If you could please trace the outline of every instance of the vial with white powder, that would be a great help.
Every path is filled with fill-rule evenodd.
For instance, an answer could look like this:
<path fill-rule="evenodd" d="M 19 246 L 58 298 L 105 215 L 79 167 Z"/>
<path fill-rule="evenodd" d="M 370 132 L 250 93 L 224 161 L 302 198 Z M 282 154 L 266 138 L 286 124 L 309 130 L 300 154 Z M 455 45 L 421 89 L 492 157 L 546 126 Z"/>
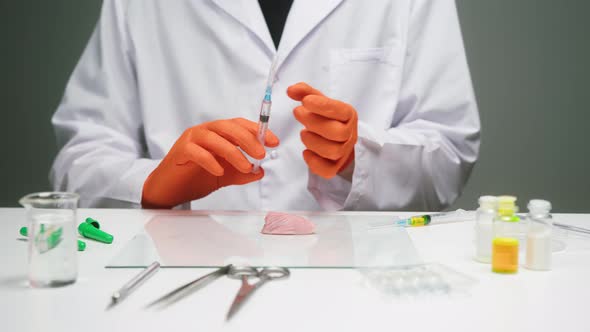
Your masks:
<path fill-rule="evenodd" d="M 497 197 L 493 196 L 481 196 L 478 201 L 480 203 L 476 213 L 475 236 L 475 259 L 480 262 L 485 263 L 491 263 L 491 257 L 493 234 L 493 223 L 497 208 Z"/>
<path fill-rule="evenodd" d="M 552 251 L 551 247 L 552 229 L 553 224 L 550 212 L 551 208 L 551 203 L 545 200 L 535 199 L 529 202 L 528 206 L 529 212 L 527 218 L 529 223 L 527 232 L 526 249 L 526 258 L 525 267 L 532 270 L 551 270 L 551 259 Z"/>

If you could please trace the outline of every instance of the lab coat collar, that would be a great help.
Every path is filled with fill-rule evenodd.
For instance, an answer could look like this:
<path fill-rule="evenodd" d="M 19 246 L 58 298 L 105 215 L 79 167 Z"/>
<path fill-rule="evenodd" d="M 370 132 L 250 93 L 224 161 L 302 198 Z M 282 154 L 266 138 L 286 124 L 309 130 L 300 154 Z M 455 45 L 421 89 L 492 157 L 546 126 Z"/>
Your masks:
<path fill-rule="evenodd" d="M 320 1 L 314 0 L 294 0 L 286 22 L 279 46 L 280 63 L 282 63 L 297 46 L 326 18 L 338 7 L 343 0 L 324 0 Z"/>
<path fill-rule="evenodd" d="M 276 52 L 275 47 L 273 42 L 264 17 L 259 5 L 258 0 L 210 0 L 229 15 L 248 29 L 261 41 L 269 55 L 274 55 Z"/>
<path fill-rule="evenodd" d="M 344 0 L 294 0 L 285 25 L 279 48 L 280 59 L 279 59 L 278 67 L 300 43 L 304 40 L 306 36 L 328 16 Z M 250 30 L 253 34 L 257 36 L 266 49 L 271 57 L 277 52 L 275 48 L 265 20 L 257 0 L 211 0 L 220 8 Z"/>

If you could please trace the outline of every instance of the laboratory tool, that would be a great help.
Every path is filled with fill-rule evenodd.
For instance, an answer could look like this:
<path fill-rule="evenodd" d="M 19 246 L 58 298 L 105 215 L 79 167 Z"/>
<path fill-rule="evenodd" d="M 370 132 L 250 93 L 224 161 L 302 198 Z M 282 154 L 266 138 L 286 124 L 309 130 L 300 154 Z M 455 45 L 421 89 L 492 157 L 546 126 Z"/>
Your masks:
<path fill-rule="evenodd" d="M 429 225 L 451 223 L 464 221 L 472 219 L 473 215 L 463 209 L 459 209 L 455 211 L 434 213 L 422 215 L 414 216 L 408 218 L 395 221 L 394 225 L 398 226 L 407 227 L 417 227 Z"/>
<path fill-rule="evenodd" d="M 79 197 L 76 193 L 58 192 L 32 193 L 18 200 L 26 209 L 27 221 L 29 225 L 27 229 L 29 258 L 28 275 L 29 282 L 32 287 L 56 287 L 74 283 L 77 277 L 77 238 L 75 230 L 76 210 Z"/>
<path fill-rule="evenodd" d="M 91 218 L 87 218 L 85 221 L 78 226 L 78 230 L 79 234 L 87 238 L 95 240 L 101 242 L 109 244 L 113 242 L 113 236 L 107 233 L 100 229 L 99 223 L 95 220 Z"/>
<path fill-rule="evenodd" d="M 197 279 L 179 287 L 162 296 L 149 304 L 147 307 L 152 307 L 158 305 L 168 306 L 202 288 L 211 282 L 217 279 L 222 276 L 226 275 L 230 269 L 231 265 L 226 265 L 208 274 L 198 278 Z"/>
<path fill-rule="evenodd" d="M 449 295 L 453 293 L 462 293 L 468 291 L 469 287 L 476 283 L 476 280 L 471 277 L 450 268 L 444 265 L 433 263 L 420 264 L 381 268 L 364 269 L 362 272 L 368 285 L 384 295 L 398 297 L 419 297 L 437 295 Z"/>
<path fill-rule="evenodd" d="M 519 243 L 520 227 L 519 218 L 515 215 L 518 209 L 515 203 L 517 198 L 513 196 L 499 196 L 497 202 L 498 205 L 497 214 L 494 220 L 494 237 L 492 243 L 492 271 L 498 273 L 515 273 L 518 271 L 519 257 Z"/>
<path fill-rule="evenodd" d="M 528 207 L 529 211 L 527 220 L 529 221 L 526 239 L 526 258 L 525 267 L 532 270 L 551 270 L 552 242 L 552 218 L 550 213 L 551 207 L 551 203 L 545 200 L 534 199 L 529 202 Z"/>
<path fill-rule="evenodd" d="M 242 280 L 242 285 L 237 294 L 233 302 L 227 315 L 228 320 L 231 318 L 256 289 L 260 288 L 267 281 L 287 278 L 290 274 L 289 269 L 282 267 L 271 267 L 259 269 L 249 266 L 235 266 L 230 264 L 222 267 L 212 272 L 173 290 L 152 302 L 146 307 L 152 307 L 158 305 L 168 306 L 204 287 L 211 282 L 222 276 L 227 275 L 233 279 L 238 279 Z M 253 284 L 248 283 L 249 278 L 258 278 L 257 282 Z"/>
<path fill-rule="evenodd" d="M 111 308 L 122 301 L 141 285 L 157 272 L 160 267 L 159 262 L 155 261 L 151 265 L 147 267 L 137 275 L 128 282 L 122 286 L 122 288 L 112 294 L 110 303 L 107 309 Z"/>
<path fill-rule="evenodd" d="M 494 196 L 481 196 L 478 201 L 480 203 L 476 213 L 475 236 L 475 259 L 480 262 L 485 263 L 491 263 L 493 232 L 493 222 L 496 215 L 497 203 L 497 198 Z"/>
<path fill-rule="evenodd" d="M 264 148 L 265 145 L 265 135 L 268 128 L 269 121 L 271 112 L 272 100 L 272 89 L 274 84 L 276 72 L 276 67 L 278 60 L 278 55 L 275 55 L 270 68 L 267 80 L 264 97 L 262 101 L 259 116 L 257 139 L 261 143 Z M 260 160 L 254 160 L 253 173 L 258 173 L 260 165 Z"/>
<path fill-rule="evenodd" d="M 284 267 L 269 267 L 260 269 L 260 270 L 253 267 L 245 266 L 231 266 L 228 275 L 230 278 L 242 280 L 242 284 L 226 316 L 226 320 L 230 320 L 236 313 L 252 295 L 254 292 L 267 282 L 270 281 L 288 278 L 290 274 L 289 269 Z M 247 281 L 251 278 L 255 278 L 259 279 L 255 283 L 251 284 Z"/>
<path fill-rule="evenodd" d="M 86 243 L 84 241 L 78 240 L 77 241 L 78 247 L 78 251 L 84 251 L 86 247 Z M 23 236 L 27 237 L 28 235 L 28 228 L 26 227 L 21 227 L 19 231 L 19 233 Z M 50 237 L 57 238 L 56 234 L 61 237 L 61 231 L 62 233 L 61 227 L 57 232 L 53 232 L 53 235 Z M 49 240 L 48 242 L 54 243 L 57 241 L 55 240 Z M 46 227 L 43 225 L 41 225 L 41 227 Z"/>
<path fill-rule="evenodd" d="M 590 229 L 569 225 L 556 222 L 555 223 L 554 221 L 553 226 L 560 228 L 564 230 L 590 235 Z"/>
<path fill-rule="evenodd" d="M 566 231 L 571 231 L 577 233 L 590 235 L 590 229 L 565 224 L 553 221 L 553 225 L 554 227 L 559 228 Z M 528 220 L 529 216 L 520 214 L 518 215 L 521 220 Z"/>
<path fill-rule="evenodd" d="M 203 212 L 198 215 L 156 215 L 126 243 L 122 243 L 117 252 L 107 264 L 107 267 L 144 267 L 156 260 L 164 267 L 185 267 L 216 268 L 229 264 L 257 266 L 283 266 L 303 268 L 354 268 L 359 266 L 398 264 L 403 260 L 403 264 L 420 263 L 412 259 L 419 256 L 406 228 L 391 226 L 393 217 L 389 215 L 362 214 L 336 215 L 330 213 L 306 212 L 298 212 L 297 215 L 304 217 L 315 224 L 315 234 L 296 236 L 272 236 L 261 233 L 266 212 L 228 212 L 219 211 L 212 213 Z M 368 223 L 389 221 L 390 227 L 369 228 Z"/>

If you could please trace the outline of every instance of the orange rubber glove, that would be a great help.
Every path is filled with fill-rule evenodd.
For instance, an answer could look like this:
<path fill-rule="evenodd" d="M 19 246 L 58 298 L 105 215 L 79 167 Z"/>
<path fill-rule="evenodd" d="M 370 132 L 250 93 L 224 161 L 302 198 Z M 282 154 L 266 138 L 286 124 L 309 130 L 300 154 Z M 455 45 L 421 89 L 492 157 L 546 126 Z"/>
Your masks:
<path fill-rule="evenodd" d="M 344 170 L 354 159 L 354 146 L 357 142 L 358 118 L 356 110 L 350 105 L 343 102 L 326 97 L 319 91 L 305 83 L 298 83 L 289 87 L 287 91 L 288 96 L 297 101 L 301 101 L 302 105 L 294 109 L 295 118 L 304 125 L 305 129 L 301 133 L 301 139 L 307 149 L 303 153 L 303 157 L 312 173 L 329 179 Z"/>
<path fill-rule="evenodd" d="M 171 208 L 182 203 L 201 198 L 222 187 L 232 185 L 246 184 L 261 179 L 264 175 L 263 170 L 255 174 L 251 173 L 253 166 L 237 147 L 255 159 L 262 159 L 265 155 L 265 149 L 257 139 L 257 133 L 258 127 L 256 123 L 242 118 L 236 118 L 227 120 L 219 120 L 205 123 L 187 129 L 175 143 L 169 152 L 154 171 L 149 175 L 144 184 L 142 196 L 142 207 L 147 208 Z M 265 139 L 265 145 L 269 147 L 277 147 L 280 140 L 268 129 Z"/>

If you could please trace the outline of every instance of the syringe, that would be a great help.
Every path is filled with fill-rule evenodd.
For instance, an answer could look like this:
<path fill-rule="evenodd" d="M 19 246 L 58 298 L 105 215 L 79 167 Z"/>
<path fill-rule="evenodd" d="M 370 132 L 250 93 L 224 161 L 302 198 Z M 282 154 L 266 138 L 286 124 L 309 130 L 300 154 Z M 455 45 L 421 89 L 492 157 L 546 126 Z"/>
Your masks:
<path fill-rule="evenodd" d="M 275 73 L 277 62 L 278 56 L 275 55 L 273 60 L 271 66 L 267 80 L 266 88 L 264 97 L 261 105 L 259 117 L 257 138 L 260 143 L 264 146 L 265 139 L 265 134 L 267 130 L 270 117 L 272 102 L 271 98 L 272 94 L 272 89 L 274 84 L 275 78 Z M 253 173 L 258 173 L 260 165 L 260 160 L 255 160 L 254 162 Z"/>
<path fill-rule="evenodd" d="M 396 218 L 392 221 L 387 221 L 373 222 L 369 224 L 369 228 L 375 228 L 395 226 L 402 227 L 414 227 L 425 226 L 435 224 L 442 224 L 466 221 L 474 219 L 476 215 L 471 211 L 466 211 L 462 209 L 459 209 L 455 211 L 433 213 L 413 216 L 411 217 L 402 219 Z"/>
<path fill-rule="evenodd" d="M 415 227 L 426 226 L 432 224 L 443 224 L 448 223 L 459 222 L 473 219 L 475 217 L 473 213 L 469 213 L 469 212 L 462 209 L 457 209 L 459 210 L 446 212 L 433 213 L 422 215 L 413 216 L 408 218 L 395 221 L 394 223 L 396 226 L 409 227 Z"/>

